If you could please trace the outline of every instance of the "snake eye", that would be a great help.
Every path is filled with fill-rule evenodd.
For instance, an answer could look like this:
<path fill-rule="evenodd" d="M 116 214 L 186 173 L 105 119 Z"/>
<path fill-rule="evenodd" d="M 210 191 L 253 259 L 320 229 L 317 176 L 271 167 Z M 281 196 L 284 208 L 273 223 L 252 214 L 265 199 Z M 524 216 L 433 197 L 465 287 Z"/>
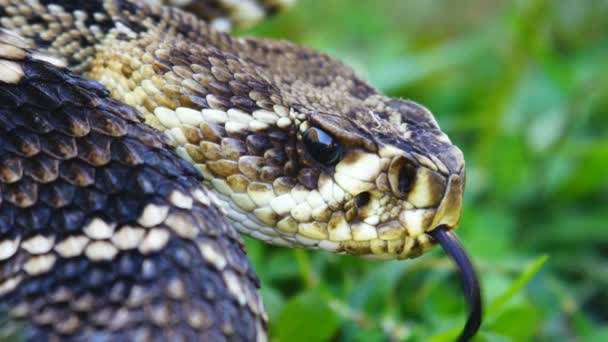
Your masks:
<path fill-rule="evenodd" d="M 341 159 L 343 152 L 343 146 L 328 133 L 321 129 L 316 127 L 311 127 L 304 132 L 303 137 L 304 146 L 310 155 L 317 161 L 325 165 L 334 165 Z"/>

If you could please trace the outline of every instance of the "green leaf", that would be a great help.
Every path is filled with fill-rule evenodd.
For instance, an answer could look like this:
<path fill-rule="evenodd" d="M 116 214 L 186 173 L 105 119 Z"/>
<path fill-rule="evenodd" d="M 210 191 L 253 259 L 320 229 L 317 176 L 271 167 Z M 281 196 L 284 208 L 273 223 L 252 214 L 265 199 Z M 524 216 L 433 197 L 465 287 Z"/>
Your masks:
<path fill-rule="evenodd" d="M 603 327 L 605 328 L 598 329 L 590 334 L 590 335 L 587 341 L 608 341 L 608 327 Z"/>
<path fill-rule="evenodd" d="M 445 332 L 443 332 L 433 336 L 426 341 L 430 342 L 447 342 L 454 341 L 457 337 L 460 331 L 460 328 L 456 328 Z"/>
<path fill-rule="evenodd" d="M 279 315 L 283 307 L 284 307 L 285 301 L 281 293 L 276 289 L 272 287 L 268 287 L 264 286 L 260 290 L 263 299 L 264 305 L 270 320 L 276 319 Z"/>
<path fill-rule="evenodd" d="M 274 325 L 277 340 L 282 341 L 296 342 L 325 341 L 332 337 L 336 332 L 338 328 L 338 321 L 337 316 L 334 312 L 328 305 L 328 299 L 317 290 L 309 290 L 289 300 L 285 305 Z"/>
<path fill-rule="evenodd" d="M 538 258 L 530 265 L 526 269 L 513 283 L 506 291 L 492 302 L 487 308 L 485 316 L 486 319 L 490 319 L 494 318 L 510 299 L 522 290 L 525 285 L 532 279 L 532 277 L 538 273 L 540 269 L 548 259 L 548 255 L 543 255 Z"/>
<path fill-rule="evenodd" d="M 545 254 L 537 259 L 512 283 L 510 287 L 494 300 L 487 308 L 484 317 L 484 321 L 488 321 L 496 318 L 499 311 L 504 308 L 511 298 L 521 291 L 523 288 L 541 268 L 548 258 Z M 432 342 L 442 342 L 453 341 L 460 333 L 461 328 L 460 326 L 448 331 L 440 333 L 431 337 L 428 341 Z M 534 325 L 527 330 L 522 328 L 521 335 L 530 335 L 533 331 Z M 534 316 L 535 312 L 526 311 L 525 313 L 529 316 Z M 512 330 L 502 329 L 516 336 L 516 332 L 510 331 Z M 533 310 L 530 308 L 525 308 L 524 310 Z M 503 313 L 509 317 L 509 313 Z M 499 327 L 501 327 L 501 322 L 499 322 Z M 513 324 L 517 324 L 515 320 Z"/>
<path fill-rule="evenodd" d="M 532 305 L 524 304 L 506 309 L 487 329 L 500 335 L 509 337 L 515 341 L 529 341 L 535 334 L 539 323 L 541 319 L 540 315 Z"/>

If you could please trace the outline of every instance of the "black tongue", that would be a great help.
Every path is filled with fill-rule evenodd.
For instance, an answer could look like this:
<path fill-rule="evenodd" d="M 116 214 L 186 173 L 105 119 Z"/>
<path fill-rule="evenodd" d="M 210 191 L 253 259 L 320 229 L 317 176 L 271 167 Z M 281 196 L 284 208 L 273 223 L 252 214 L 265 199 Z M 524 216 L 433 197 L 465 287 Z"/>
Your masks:
<path fill-rule="evenodd" d="M 429 233 L 443 248 L 447 254 L 451 257 L 458 267 L 460 271 L 462 278 L 464 290 L 470 310 L 466 324 L 457 341 L 469 341 L 477 332 L 480 326 L 482 318 L 482 309 L 481 294 L 479 282 L 476 272 L 471 262 L 462 245 L 455 234 L 442 225 L 436 228 Z"/>

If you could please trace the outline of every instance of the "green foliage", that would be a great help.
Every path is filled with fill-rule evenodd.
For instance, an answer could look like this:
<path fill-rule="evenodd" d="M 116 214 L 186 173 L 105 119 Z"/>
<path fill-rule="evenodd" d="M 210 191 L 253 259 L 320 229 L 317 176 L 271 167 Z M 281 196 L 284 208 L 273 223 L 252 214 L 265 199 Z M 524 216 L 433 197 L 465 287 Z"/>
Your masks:
<path fill-rule="evenodd" d="M 608 263 L 606 259 L 608 248 L 608 114 L 608 0 L 523 1 L 445 0 L 406 1 L 392 0 L 302 0 L 294 9 L 245 34 L 287 39 L 319 49 L 343 59 L 374 85 L 392 96 L 414 99 L 432 110 L 442 127 L 463 150 L 467 161 L 467 187 L 464 212 L 459 234 L 481 273 L 487 316 L 477 341 L 608 341 Z M 248 239 L 247 248 L 262 281 L 262 291 L 270 316 L 273 341 L 319 340 L 346 341 L 449 341 L 458 333 L 466 316 L 460 282 L 451 263 L 440 250 L 409 261 L 379 261 L 267 246 Z"/>
<path fill-rule="evenodd" d="M 285 304 L 277 318 L 276 324 L 273 325 L 274 332 L 278 339 L 284 341 L 303 342 L 325 340 L 331 337 L 336 331 L 338 327 L 337 315 L 330 307 L 326 297 L 322 296 L 318 291 L 310 289 L 292 298 Z M 314 317 L 314 329 L 311 330 L 310 321 L 302 318 L 307 317 Z"/>

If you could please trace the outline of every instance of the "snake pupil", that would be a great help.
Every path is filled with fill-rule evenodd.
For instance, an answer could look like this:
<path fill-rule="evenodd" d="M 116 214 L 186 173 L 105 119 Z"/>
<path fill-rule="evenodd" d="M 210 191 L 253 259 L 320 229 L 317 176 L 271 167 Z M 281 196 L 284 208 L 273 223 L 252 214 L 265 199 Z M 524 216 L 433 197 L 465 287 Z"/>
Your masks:
<path fill-rule="evenodd" d="M 312 127 L 304 132 L 303 137 L 304 145 L 307 151 L 314 159 L 320 163 L 328 166 L 330 165 L 334 165 L 341 159 L 343 151 L 342 145 L 328 133 L 321 129 L 316 127 Z"/>

